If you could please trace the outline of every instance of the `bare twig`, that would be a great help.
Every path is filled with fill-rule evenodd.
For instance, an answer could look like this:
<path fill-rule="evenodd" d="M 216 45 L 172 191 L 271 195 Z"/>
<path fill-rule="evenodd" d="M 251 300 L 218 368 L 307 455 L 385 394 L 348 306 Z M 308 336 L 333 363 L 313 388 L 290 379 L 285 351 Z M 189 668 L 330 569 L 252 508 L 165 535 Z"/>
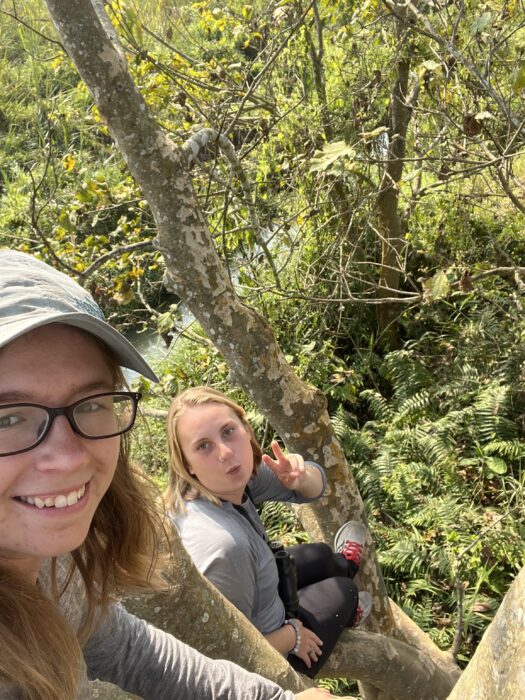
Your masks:
<path fill-rule="evenodd" d="M 59 46 L 61 50 L 64 50 L 63 46 L 61 42 L 46 35 L 36 29 L 31 25 L 20 17 L 16 11 L 16 6 L 13 2 L 13 12 L 8 11 L 0 8 L 0 13 L 5 15 L 11 18 L 20 24 L 28 29 L 35 34 L 39 36 L 48 42 Z"/>

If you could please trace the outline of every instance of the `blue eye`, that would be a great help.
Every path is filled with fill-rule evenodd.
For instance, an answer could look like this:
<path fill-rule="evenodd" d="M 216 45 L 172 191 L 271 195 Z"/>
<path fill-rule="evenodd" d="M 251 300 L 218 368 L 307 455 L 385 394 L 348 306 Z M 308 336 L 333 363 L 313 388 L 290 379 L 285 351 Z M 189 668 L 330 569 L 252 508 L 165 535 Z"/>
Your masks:
<path fill-rule="evenodd" d="M 207 442 L 203 442 L 198 444 L 196 449 L 199 451 L 199 450 L 203 450 L 207 448 L 209 445 L 209 443 Z"/>
<path fill-rule="evenodd" d="M 228 437 L 232 435 L 235 430 L 235 427 L 228 427 L 223 431 L 223 435 L 226 437 Z"/>

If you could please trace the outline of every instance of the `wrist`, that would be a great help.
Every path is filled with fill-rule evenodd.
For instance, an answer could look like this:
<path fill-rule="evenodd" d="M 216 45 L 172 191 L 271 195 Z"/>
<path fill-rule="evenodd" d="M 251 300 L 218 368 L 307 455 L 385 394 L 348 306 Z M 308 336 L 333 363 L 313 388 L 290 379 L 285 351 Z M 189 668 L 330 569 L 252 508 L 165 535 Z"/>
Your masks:
<path fill-rule="evenodd" d="M 291 653 L 295 654 L 299 651 L 301 642 L 301 629 L 299 620 L 296 618 L 291 618 L 286 620 L 285 621 L 284 625 L 290 625 L 295 633 L 295 643 L 288 653 L 291 654 Z"/>
<path fill-rule="evenodd" d="M 303 477 L 299 486 L 296 490 L 304 496 L 310 498 L 317 498 L 321 496 L 323 492 L 323 480 L 319 470 L 316 465 L 305 463 L 305 470 Z"/>

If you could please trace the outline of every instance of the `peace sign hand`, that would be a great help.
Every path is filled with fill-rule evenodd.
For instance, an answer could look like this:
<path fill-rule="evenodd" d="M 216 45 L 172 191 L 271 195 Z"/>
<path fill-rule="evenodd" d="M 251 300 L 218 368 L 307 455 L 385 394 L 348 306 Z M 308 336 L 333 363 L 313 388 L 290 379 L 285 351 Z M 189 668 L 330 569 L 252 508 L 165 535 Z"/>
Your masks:
<path fill-rule="evenodd" d="M 282 484 L 287 488 L 291 490 L 297 490 L 300 486 L 307 476 L 307 473 L 303 457 L 298 454 L 291 454 L 285 455 L 282 451 L 278 442 L 274 440 L 271 444 L 275 459 L 267 455 L 262 456 L 263 462 L 271 469 Z"/>

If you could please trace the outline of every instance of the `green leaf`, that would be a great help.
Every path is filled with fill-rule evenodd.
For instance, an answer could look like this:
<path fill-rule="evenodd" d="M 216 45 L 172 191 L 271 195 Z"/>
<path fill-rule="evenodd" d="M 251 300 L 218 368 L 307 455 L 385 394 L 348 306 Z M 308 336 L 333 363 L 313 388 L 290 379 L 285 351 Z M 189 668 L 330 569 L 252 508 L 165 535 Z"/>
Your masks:
<path fill-rule="evenodd" d="M 485 12 L 476 18 L 470 27 L 470 31 L 471 37 L 481 33 L 488 27 L 492 20 L 492 12 Z"/>
<path fill-rule="evenodd" d="M 506 473 L 508 468 L 507 463 L 503 459 L 495 457 L 487 457 L 484 462 L 486 467 L 492 472 L 499 475 L 502 475 Z"/>
<path fill-rule="evenodd" d="M 425 71 L 435 71 L 441 67 L 441 63 L 437 62 L 433 60 L 426 60 L 420 65 L 420 69 L 422 69 Z"/>
<path fill-rule="evenodd" d="M 519 94 L 524 87 L 525 89 L 525 62 L 522 61 L 513 73 L 512 78 L 512 88 L 515 94 Z"/>
<path fill-rule="evenodd" d="M 438 299 L 446 297 L 450 291 L 450 284 L 446 273 L 442 270 L 438 270 L 433 277 L 424 280 L 422 284 L 423 290 L 423 298 L 425 302 L 429 303 Z"/>
<path fill-rule="evenodd" d="M 158 332 L 162 334 L 167 333 L 172 330 L 174 324 L 174 320 L 172 316 L 171 312 L 168 311 L 159 315 L 157 319 L 157 326 Z"/>
<path fill-rule="evenodd" d="M 494 119 L 495 117 L 490 112 L 486 111 L 480 111 L 482 112 L 478 112 L 475 116 L 475 121 L 480 121 L 488 119 Z"/>
<path fill-rule="evenodd" d="M 382 134 L 388 132 L 388 128 L 384 126 L 380 126 L 373 130 L 368 132 L 362 132 L 359 134 L 360 138 L 366 142 L 373 140 Z"/>
<path fill-rule="evenodd" d="M 335 142 L 325 144 L 322 151 L 316 151 L 310 163 L 309 172 L 321 172 L 327 170 L 328 167 L 339 159 L 345 157 L 353 157 L 355 153 L 354 149 L 348 145 L 347 145 L 345 141 L 337 141 Z"/>

